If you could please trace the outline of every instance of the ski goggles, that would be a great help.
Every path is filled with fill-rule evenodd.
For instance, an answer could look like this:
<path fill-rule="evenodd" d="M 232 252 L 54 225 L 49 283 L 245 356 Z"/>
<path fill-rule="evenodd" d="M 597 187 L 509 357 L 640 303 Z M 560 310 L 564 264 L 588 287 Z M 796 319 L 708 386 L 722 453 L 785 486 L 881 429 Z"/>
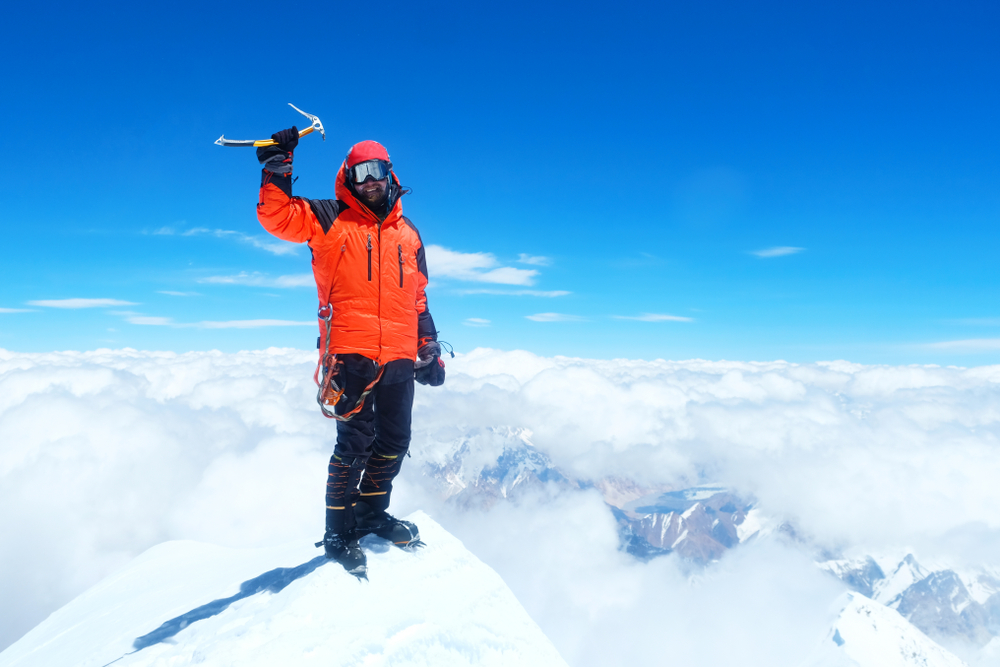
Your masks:
<path fill-rule="evenodd" d="M 389 176 L 391 168 L 391 163 L 378 159 L 362 162 L 349 169 L 349 173 L 352 180 L 355 184 L 360 184 L 365 182 L 369 177 L 375 180 L 381 180 L 385 179 Z"/>

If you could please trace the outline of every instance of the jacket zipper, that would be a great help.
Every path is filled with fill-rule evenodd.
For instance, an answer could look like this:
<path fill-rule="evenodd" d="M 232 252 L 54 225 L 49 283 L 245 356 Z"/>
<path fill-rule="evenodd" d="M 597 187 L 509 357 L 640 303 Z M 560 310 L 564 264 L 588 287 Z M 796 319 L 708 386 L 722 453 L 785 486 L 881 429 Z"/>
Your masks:
<path fill-rule="evenodd" d="M 372 281 L 372 266 L 371 262 L 372 258 L 372 248 L 373 250 L 372 242 L 372 238 L 370 234 L 368 234 L 367 250 L 368 252 L 368 281 Z"/>
<path fill-rule="evenodd" d="M 401 244 L 396 247 L 398 248 L 399 268 L 399 285 L 401 289 L 403 286 L 403 282 L 404 274 L 403 270 L 404 264 L 402 249 Z"/>

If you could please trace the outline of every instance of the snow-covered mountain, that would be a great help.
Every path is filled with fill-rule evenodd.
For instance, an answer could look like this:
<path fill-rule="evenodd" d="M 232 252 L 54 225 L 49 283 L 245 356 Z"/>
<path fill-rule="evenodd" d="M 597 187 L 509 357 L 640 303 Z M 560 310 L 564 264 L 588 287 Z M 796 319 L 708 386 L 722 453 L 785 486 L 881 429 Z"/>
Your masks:
<path fill-rule="evenodd" d="M 965 667 L 966 663 L 936 643 L 918 630 L 898 613 L 858 593 L 846 593 L 838 602 L 840 610 L 836 620 L 828 635 L 817 649 L 800 667 Z"/>
<path fill-rule="evenodd" d="M 883 585 L 886 579 L 885 574 L 877 562 L 870 555 L 863 558 L 850 560 L 846 559 L 822 561 L 818 565 L 843 581 L 853 590 L 869 598 L 875 597 L 875 587 Z"/>
<path fill-rule="evenodd" d="M 1 667 L 58 666 L 101 667 L 113 662 L 116 667 L 175 664 L 241 665 L 414 665 L 566 665 L 558 653 L 498 575 L 425 514 L 419 512 L 407 518 L 417 523 L 428 546 L 410 554 L 370 536 L 363 541 L 369 560 L 369 583 L 354 578 L 306 542 L 264 549 L 234 549 L 187 541 L 161 543 L 60 609 L 0 655 Z"/>
<path fill-rule="evenodd" d="M 965 570 L 948 568 L 945 563 L 935 563 L 932 568 L 921 564 L 912 553 L 897 561 L 891 557 L 866 557 L 850 560 L 832 560 L 818 563 L 822 567 L 841 579 L 853 590 L 870 597 L 876 602 L 894 610 L 930 637 L 945 645 L 966 644 L 972 647 L 984 647 L 1000 634 L 1000 581 L 990 569 Z"/>
<path fill-rule="evenodd" d="M 428 454 L 424 452 L 418 454 L 423 463 L 423 472 L 441 496 L 462 507 L 487 509 L 500 500 L 512 498 L 528 490 L 550 482 L 566 485 L 578 486 L 577 482 L 571 481 L 552 465 L 548 457 L 533 446 L 529 439 L 530 434 L 526 429 L 490 428 L 469 434 L 447 443 L 441 443 Z"/>

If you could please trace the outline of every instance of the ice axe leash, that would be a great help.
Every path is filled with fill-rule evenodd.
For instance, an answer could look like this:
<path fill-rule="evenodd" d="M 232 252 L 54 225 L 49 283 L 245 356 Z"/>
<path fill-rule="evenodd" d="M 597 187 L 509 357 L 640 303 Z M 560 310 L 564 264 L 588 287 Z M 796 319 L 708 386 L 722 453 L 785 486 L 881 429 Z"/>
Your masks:
<path fill-rule="evenodd" d="M 264 147 L 277 145 L 275 141 L 271 139 L 261 140 L 229 140 L 223 135 L 213 143 L 221 146 L 238 147 Z M 298 133 L 300 138 L 318 130 L 325 141 L 325 131 L 321 121 L 317 116 L 305 112 L 289 103 L 291 107 L 311 121 L 311 125 Z"/>
<path fill-rule="evenodd" d="M 330 353 L 332 308 L 329 304 L 319 309 L 318 315 L 324 322 L 324 337 L 325 343 L 321 352 L 316 370 L 314 374 L 314 381 L 318 386 L 317 401 L 324 416 L 342 422 L 347 422 L 360 412 L 364 405 L 365 400 L 382 377 L 385 366 L 379 366 L 375 379 L 363 391 L 355 407 L 341 416 L 326 407 L 334 408 L 343 396 L 346 388 L 340 388 L 334 379 L 337 361 L 336 355 Z"/>

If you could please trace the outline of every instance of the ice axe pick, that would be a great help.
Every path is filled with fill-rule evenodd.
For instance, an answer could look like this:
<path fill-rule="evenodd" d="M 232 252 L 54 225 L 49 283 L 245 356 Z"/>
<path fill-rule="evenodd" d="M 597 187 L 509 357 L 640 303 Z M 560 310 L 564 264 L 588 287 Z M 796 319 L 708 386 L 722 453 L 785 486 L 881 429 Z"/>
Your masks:
<path fill-rule="evenodd" d="M 221 146 L 240 147 L 264 147 L 277 145 L 275 141 L 271 139 L 261 140 L 232 140 L 226 139 L 223 135 L 213 143 Z M 321 134 L 325 142 L 325 131 L 321 121 L 317 116 L 305 112 L 289 103 L 291 107 L 311 121 L 311 125 L 299 132 L 299 138 L 318 130 Z"/>

